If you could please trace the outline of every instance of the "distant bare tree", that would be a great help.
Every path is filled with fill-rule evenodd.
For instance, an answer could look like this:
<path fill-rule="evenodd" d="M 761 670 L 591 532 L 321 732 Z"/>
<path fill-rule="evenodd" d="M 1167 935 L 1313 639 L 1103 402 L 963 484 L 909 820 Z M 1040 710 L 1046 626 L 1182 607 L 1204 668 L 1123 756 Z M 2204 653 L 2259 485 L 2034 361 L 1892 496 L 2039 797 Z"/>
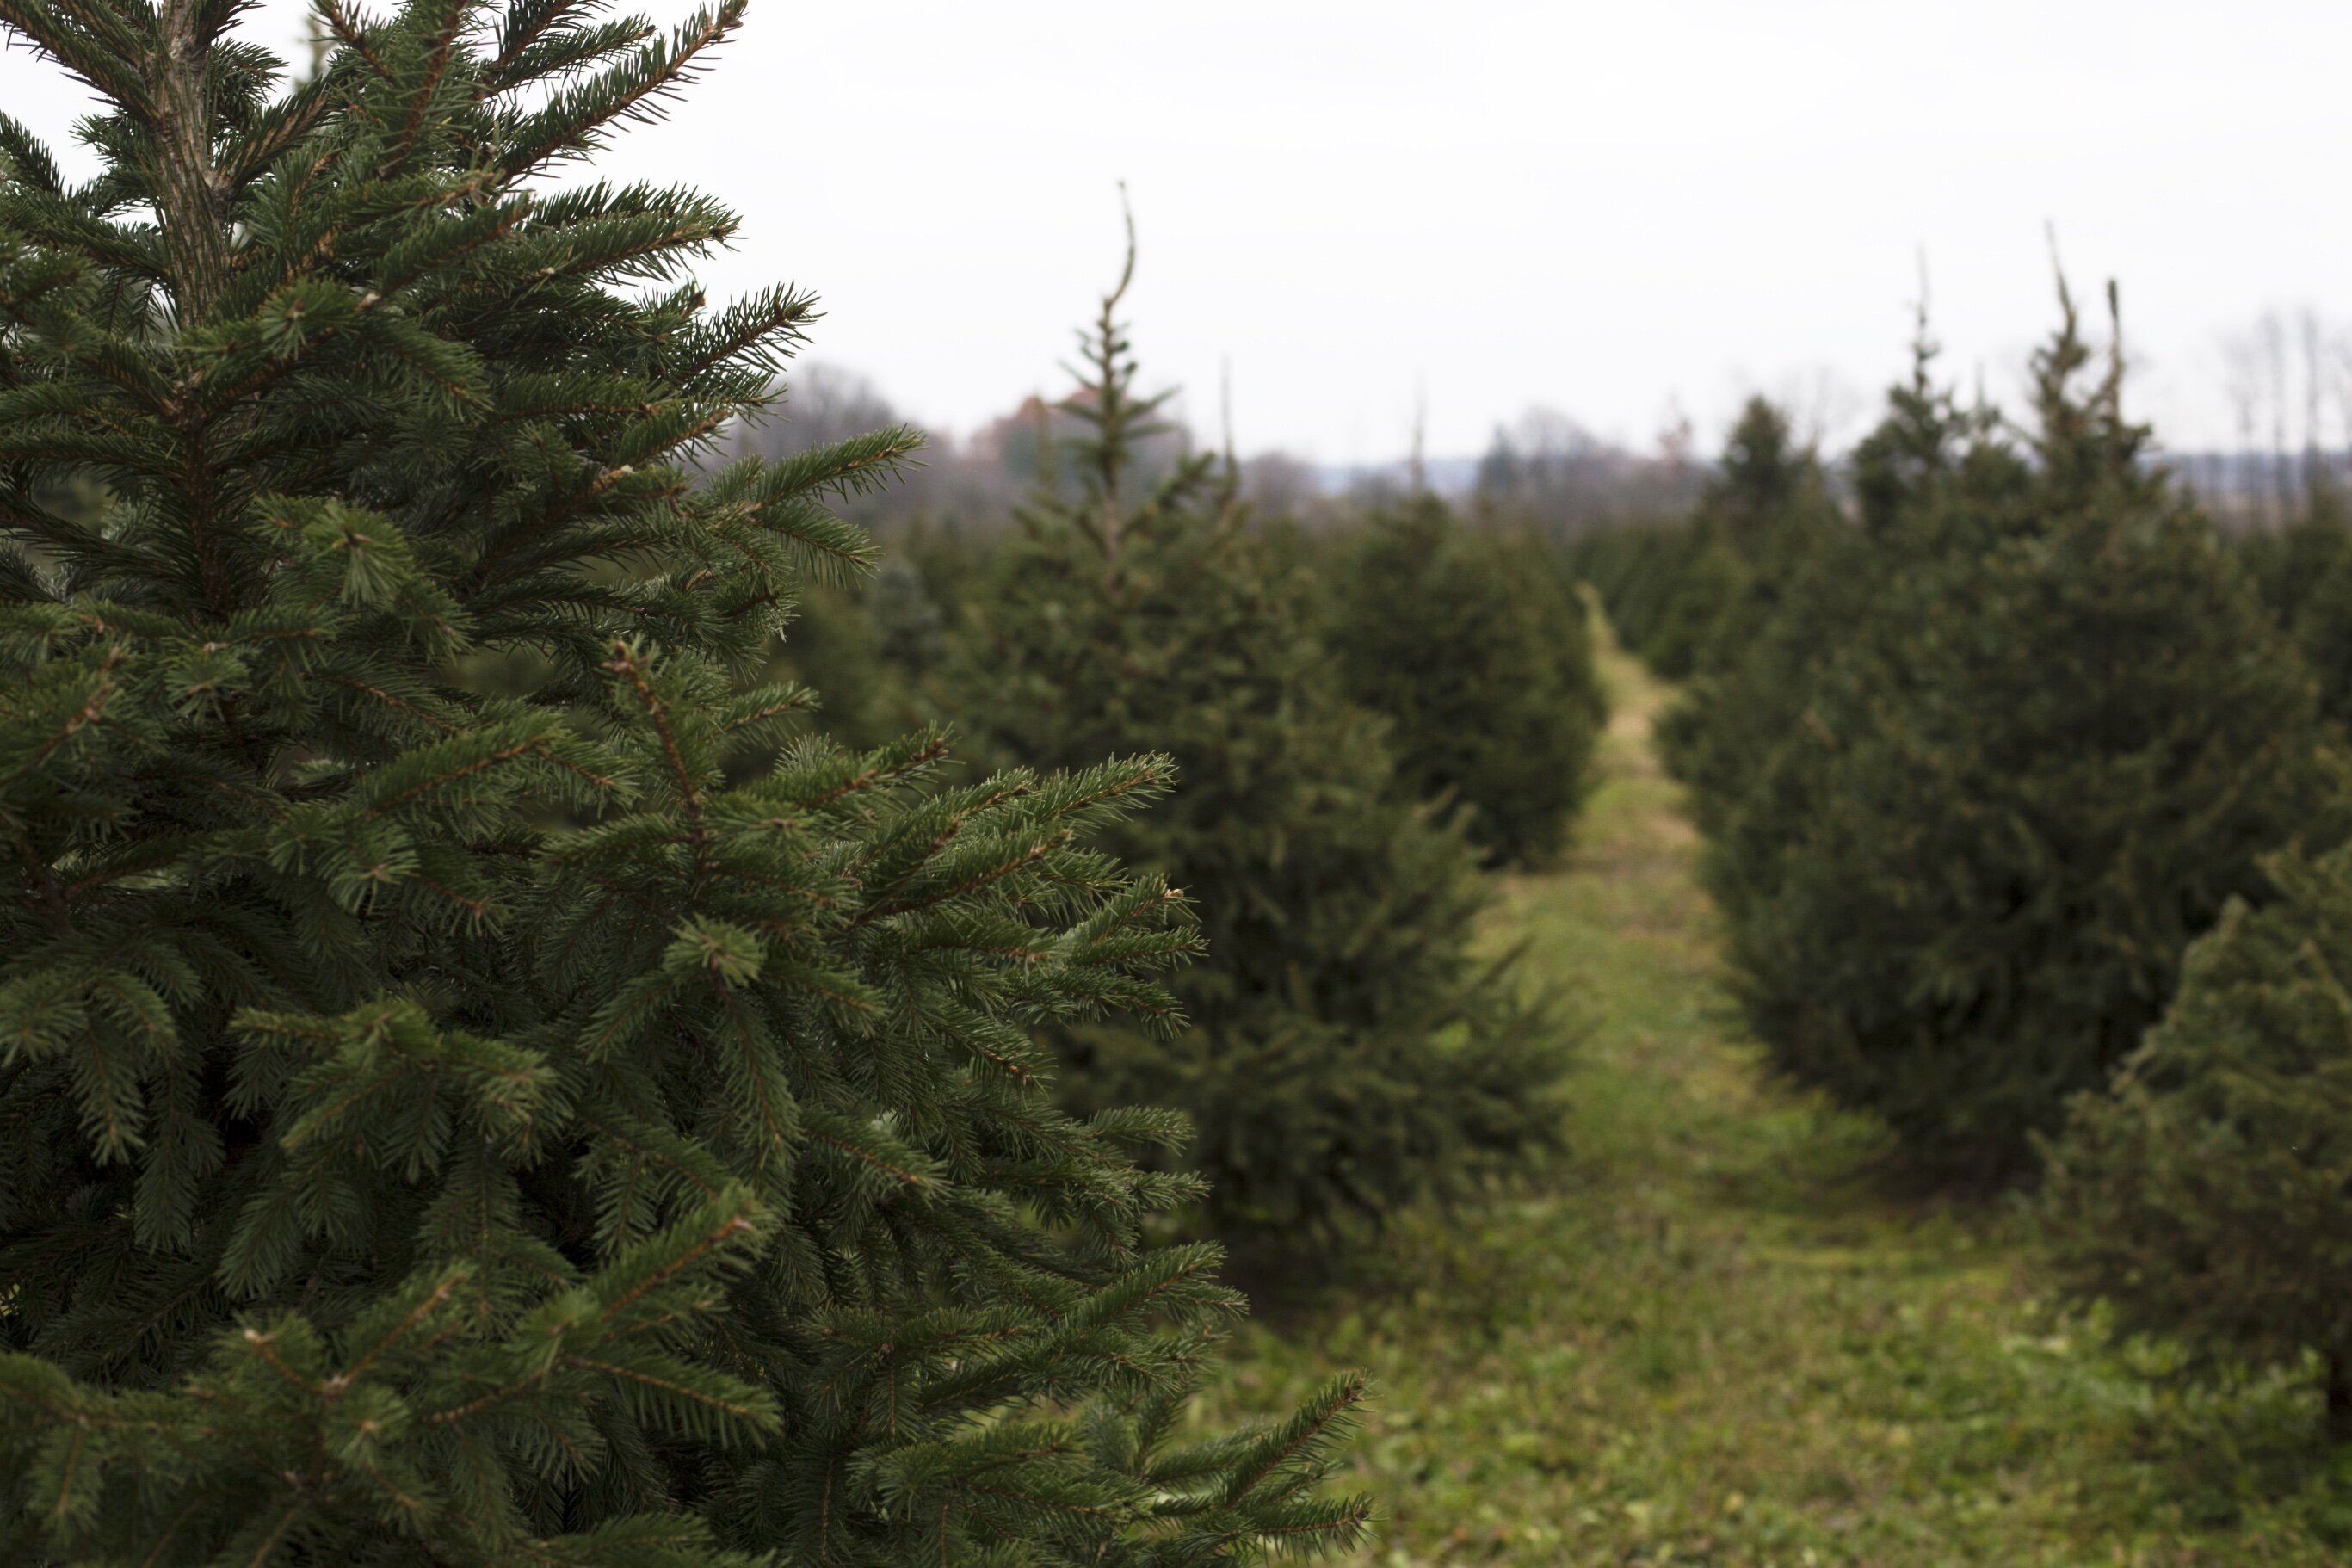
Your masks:
<path fill-rule="evenodd" d="M 1486 507 L 1512 511 L 1545 528 L 1564 532 L 1647 516 L 1680 514 L 1695 502 L 1705 472 L 1692 458 L 1689 423 L 1685 419 L 1662 437 L 1658 457 L 1644 456 L 1600 438 L 1564 413 L 1540 406 L 1528 409 L 1514 424 L 1497 428 L 1477 469 L 1476 494 Z"/>
<path fill-rule="evenodd" d="M 1007 526 L 1018 503 L 1066 479 L 1055 472 L 1055 448 L 1080 433 L 1080 420 L 1033 395 L 960 441 L 948 432 L 930 428 L 916 463 L 896 483 L 875 494 L 852 498 L 844 504 L 850 516 L 886 538 L 919 522 L 984 535 Z M 719 461 L 748 454 L 781 458 L 891 425 L 912 423 L 864 374 L 837 366 L 813 362 L 795 366 L 786 380 L 783 397 L 761 418 L 737 426 L 722 439 Z M 1146 483 L 1165 473 L 1192 447 L 1192 436 L 1179 424 L 1136 440 Z"/>
<path fill-rule="evenodd" d="M 2224 343 L 2225 391 L 2233 410 L 2237 437 L 2235 459 L 2238 471 L 2230 487 L 2232 503 L 2263 494 L 2256 469 L 2258 418 L 2263 397 L 2259 344 L 2252 336 L 2232 338 Z"/>
<path fill-rule="evenodd" d="M 2329 355 L 2329 377 L 2337 405 L 2339 424 L 2343 441 L 2339 461 L 2339 472 L 2352 474 L 2352 331 L 2339 331 L 2332 338 Z"/>
<path fill-rule="evenodd" d="M 1299 518 L 1312 510 L 1322 497 L 1322 488 L 1315 467 L 1286 453 L 1276 451 L 1260 454 L 1241 462 L 1242 495 L 1258 515 L 1269 518 Z"/>
<path fill-rule="evenodd" d="M 2304 412 L 2303 482 L 2305 497 L 2316 494 L 2326 479 L 2326 462 L 2322 446 L 2321 412 L 2324 379 L 2324 331 L 2317 311 L 2306 306 L 2297 315 L 2305 385 Z"/>
<path fill-rule="evenodd" d="M 2183 463 L 2210 510 L 2227 522 L 2275 526 L 2309 506 L 2317 489 L 2352 475 L 2352 332 L 2333 325 L 2316 310 L 2307 306 L 2294 310 L 2268 309 L 2247 327 L 2221 340 L 2222 390 L 2234 416 L 2235 450 Z"/>
<path fill-rule="evenodd" d="M 1799 445 L 1826 452 L 1840 444 L 1840 437 L 1870 405 L 1870 401 L 1854 384 L 1824 364 L 1807 372 L 1794 373 L 1781 378 L 1778 390 L 1767 399 L 1789 416 L 1792 435 Z"/>
<path fill-rule="evenodd" d="M 2283 524 L 2293 510 L 2288 454 L 2288 400 L 2286 333 L 2284 321 L 2277 310 L 2265 311 L 2260 325 L 2261 353 L 2269 397 L 2271 446 L 2271 479 L 2273 501 L 2273 524 Z"/>

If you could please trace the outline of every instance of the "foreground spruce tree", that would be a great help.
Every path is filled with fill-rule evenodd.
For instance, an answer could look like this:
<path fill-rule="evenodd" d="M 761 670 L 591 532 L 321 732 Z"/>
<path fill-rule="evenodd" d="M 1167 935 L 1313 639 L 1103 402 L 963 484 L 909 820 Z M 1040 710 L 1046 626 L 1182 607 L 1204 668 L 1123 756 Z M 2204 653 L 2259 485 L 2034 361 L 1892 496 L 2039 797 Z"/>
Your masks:
<path fill-rule="evenodd" d="M 1328 636 L 1349 698 L 1391 721 L 1391 739 L 1405 785 L 1425 798 L 1457 800 L 1470 807 L 1469 835 L 1494 860 L 1538 865 L 1558 855 L 1588 783 L 1587 770 L 1606 711 L 1592 658 L 1591 633 L 1582 608 L 1538 542 L 1465 530 L 1438 499 L 1425 495 L 1372 521 L 1341 554 L 1333 575 Z"/>
<path fill-rule="evenodd" d="M 2099 1087 L 2166 1005 L 2183 951 L 2235 894 L 2259 894 L 2258 856 L 2298 838 L 2317 847 L 2340 831 L 2339 798 L 2308 675 L 2197 514 L 2144 459 L 2145 432 L 2122 417 L 2120 357 L 2085 386 L 2090 356 L 2069 307 L 2063 330 L 2039 357 L 2030 463 L 2001 454 L 1932 409 L 1907 414 L 1920 459 L 1872 530 L 1846 530 L 1761 643 L 1757 673 L 1788 687 L 1755 705 L 1718 691 L 1681 744 L 1711 841 L 1707 862 L 1752 1021 L 1780 1068 L 1890 1121 L 1923 1173 L 1962 1182 L 2006 1180 L 2030 1167 L 2032 1133 L 2054 1128 L 2071 1094 Z"/>
<path fill-rule="evenodd" d="M 1555 1142 L 1559 1060 L 1543 1017 L 1518 1004 L 1511 980 L 1472 957 L 1473 923 L 1485 900 L 1475 848 L 1399 786 L 1377 720 L 1344 701 L 1317 634 L 1314 584 L 1277 572 L 1207 456 L 1192 457 L 1137 494 L 1137 445 L 1154 429 L 1159 399 L 1139 398 L 1118 311 L 1124 279 L 1087 339 L 1087 383 L 1063 406 L 1087 434 L 1069 447 L 1076 493 L 1040 500 L 973 591 L 949 686 L 948 710 L 996 753 L 1072 765 L 1132 750 L 1145 735 L 1174 756 L 1179 782 L 1173 802 L 1119 830 L 1120 852 L 1169 876 L 1200 907 L 1208 955 L 1179 982 L 1191 1024 L 1175 1041 L 1110 1025 L 1063 1032 L 1071 1096 L 1083 1106 L 1142 1099 L 1185 1108 L 1199 1129 L 1192 1163 L 1212 1181 L 1212 1215 L 1222 1231 L 1255 1242 L 1336 1230 L 1424 1194 L 1454 1192 Z"/>
<path fill-rule="evenodd" d="M 1086 837 L 1166 788 L 1158 760 L 945 786 L 930 736 L 859 755 L 803 742 L 741 788 L 720 769 L 803 704 L 729 679 L 766 651 L 802 572 L 857 565 L 866 548 L 824 501 L 886 471 L 910 443 L 898 431 L 697 480 L 689 455 L 761 393 L 810 303 L 782 290 L 714 311 L 679 272 L 734 220 L 700 196 L 642 188 L 551 189 L 547 175 L 677 88 L 740 18 L 732 5 L 660 35 L 566 0 L 411 5 L 382 23 L 320 9 L 337 45 L 314 82 L 280 93 L 272 59 L 229 37 L 223 0 L 89 6 L 0 0 L 0 16 L 102 95 L 97 181 L 69 189 L 23 129 L 0 121 L 0 822 L 9 849 L 0 935 L 0 1559 L 12 1563 L 1181 1563 L 1351 1540 L 1364 1510 L 1314 1494 L 1359 1388 L 1343 1381 L 1276 1430 L 1179 1436 L 1207 1337 L 1235 1305 L 1205 1247 L 1145 1247 L 1138 1230 L 1191 1190 L 1129 1158 L 1178 1131 L 1164 1112 L 1068 1119 L 1047 1098 L 1032 1026 L 1108 1008 L 1172 1021 L 1157 973 L 1193 945 L 1175 894 L 1087 848 Z M 528 657 L 546 673 L 526 695 L 487 695 L 457 677 Z M 79 489 L 101 501 L 71 517 L 43 502 Z"/>
<path fill-rule="evenodd" d="M 2063 1135 L 2049 1146 L 2045 1204 L 2058 1270 L 2072 1290 L 2112 1303 L 2118 1330 L 2179 1337 L 2204 1360 L 2294 1364 L 2314 1352 L 2320 1359 L 2327 1426 L 2338 1441 L 2352 1437 L 2352 851 L 2339 849 L 2315 862 L 2282 855 L 2268 866 L 2282 897 L 2266 910 L 2234 903 L 2217 928 L 2189 950 L 2179 997 L 2107 1093 L 2087 1093 L 2077 1100 Z"/>

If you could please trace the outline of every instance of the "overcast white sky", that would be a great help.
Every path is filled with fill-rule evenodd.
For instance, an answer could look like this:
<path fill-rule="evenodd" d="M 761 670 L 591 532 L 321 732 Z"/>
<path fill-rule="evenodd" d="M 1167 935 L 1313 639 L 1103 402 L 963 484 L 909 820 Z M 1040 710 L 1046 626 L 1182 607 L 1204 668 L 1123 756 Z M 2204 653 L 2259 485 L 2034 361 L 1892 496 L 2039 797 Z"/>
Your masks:
<path fill-rule="evenodd" d="M 964 431 L 1034 390 L 1061 391 L 1056 362 L 1118 263 L 1118 180 L 1131 186 L 1144 245 L 1132 312 L 1149 378 L 1184 384 L 1194 417 L 1213 421 L 1220 362 L 1230 359 L 1239 444 L 1346 463 L 1401 454 L 1424 383 L 1433 454 L 1475 452 L 1495 423 L 1544 403 L 1617 437 L 1645 443 L 1679 401 L 1709 447 L 1745 391 L 1832 383 L 1870 397 L 1902 367 L 1916 253 L 1926 251 L 1948 366 L 2006 396 L 2053 311 L 2042 226 L 2052 221 L 2081 295 L 2120 278 L 2142 411 L 2175 448 L 2231 440 L 2217 343 L 2270 305 L 2352 318 L 2352 203 L 2346 195 L 2352 5 L 2311 3 L 1902 3 L 1338 4 L 1317 0 L 1194 0 L 1182 5 L 1049 0 L 754 3 L 745 35 L 667 122 L 628 135 L 605 166 L 613 176 L 691 180 L 747 216 L 740 247 L 705 269 L 715 292 L 791 278 L 824 296 L 814 356 L 866 372 L 909 415 Z M 0 57 L 0 105 L 60 141 L 81 106 L 75 88 L 18 47 Z M 284 49 L 303 31 L 299 0 L 264 0 L 253 33 Z"/>

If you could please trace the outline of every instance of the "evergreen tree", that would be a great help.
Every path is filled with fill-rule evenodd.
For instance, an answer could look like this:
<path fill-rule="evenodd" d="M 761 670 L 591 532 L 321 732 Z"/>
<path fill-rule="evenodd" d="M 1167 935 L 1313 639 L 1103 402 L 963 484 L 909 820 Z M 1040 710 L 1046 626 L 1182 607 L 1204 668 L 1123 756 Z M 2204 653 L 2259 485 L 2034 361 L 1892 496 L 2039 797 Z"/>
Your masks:
<path fill-rule="evenodd" d="M 944 655 L 944 618 L 924 591 L 919 575 L 908 562 L 895 553 L 881 562 L 871 577 L 852 582 L 814 584 L 802 595 L 792 623 L 759 674 L 769 682 L 804 685 L 822 696 L 814 727 L 854 750 L 871 749 L 925 723 L 929 714 L 920 689 Z"/>
<path fill-rule="evenodd" d="M 2318 681 L 2323 712 L 2339 723 L 2352 726 L 2352 518 L 2347 518 L 2344 495 L 2335 485 L 2324 482 L 2314 487 L 2306 509 L 2281 530 L 2256 530 L 2240 540 L 2235 552 L 2266 604 L 2305 656 Z"/>
<path fill-rule="evenodd" d="M 1467 804 L 1470 837 L 1496 861 L 1539 865 L 1557 855 L 1585 791 L 1591 757 L 1606 714 L 1585 613 L 1539 544 L 1464 530 L 1437 498 L 1423 496 L 1377 518 L 1340 555 L 1334 576 L 1328 636 L 1349 698 L 1391 721 L 1391 737 L 1404 785 L 1423 797 Z"/>
<path fill-rule="evenodd" d="M 2322 713 L 2339 726 L 2352 731 L 2352 548 L 2347 548 L 2335 560 L 2289 626 L 2291 636 L 2305 658 L 2316 682 Z M 2340 521 L 2336 525 L 2345 531 L 2347 544 L 2352 544 L 2352 530 Z"/>
<path fill-rule="evenodd" d="M 1703 494 L 1696 523 L 1727 552 L 1716 610 L 1704 622 L 1680 670 L 1685 677 L 1733 668 L 1742 664 L 1795 576 L 1813 558 L 1823 534 L 1844 528 L 1846 521 L 1832 505 L 1818 456 L 1809 447 L 1796 445 L 1787 416 L 1766 399 L 1752 398 L 1731 433 L 1721 468 Z"/>
<path fill-rule="evenodd" d="M 1727 608 L 1738 599 L 1746 584 L 1747 566 L 1730 544 L 1702 527 L 1692 527 L 1680 560 L 1665 559 L 1671 575 L 1662 584 L 1654 613 L 1633 647 L 1639 658 L 1663 680 L 1680 681 L 1695 674 L 1716 637 L 1716 629 Z"/>
<path fill-rule="evenodd" d="M 2216 929 L 2189 949 L 2178 998 L 2107 1093 L 2089 1092 L 2076 1100 L 2063 1135 L 2049 1147 L 2045 1207 L 2059 1274 L 2073 1291 L 2113 1303 L 2117 1331 L 2179 1337 L 2203 1360 L 2293 1364 L 2317 1352 L 2330 1433 L 2352 1439 L 2352 1321 L 2344 1306 L 2352 1287 L 2352 850 L 2338 849 L 2315 862 L 2282 855 L 2267 866 L 2282 897 L 2265 910 L 2233 902 Z"/>
<path fill-rule="evenodd" d="M 1810 535 L 1834 519 L 1818 457 L 1796 441 L 1788 415 L 1762 396 L 1749 398 L 1727 436 L 1723 459 L 1702 493 L 1678 550 L 1658 553 L 1663 577 L 1644 588 L 1651 599 L 1619 626 L 1628 645 L 1661 677 L 1676 681 L 1738 662 L 1768 617 L 1782 580 L 1809 549 Z"/>
<path fill-rule="evenodd" d="M 1975 504 L 1998 504 L 2022 482 L 2025 468 L 1997 441 L 1998 422 L 1988 410 L 1965 411 L 1934 379 L 1935 346 L 1923 313 L 1913 346 L 1913 374 L 1889 390 L 1885 416 L 1857 446 L 1853 462 L 1858 516 L 1838 517 L 1812 489 L 1810 501 L 1759 537 L 1759 560 L 1717 631 L 1719 645 L 1677 701 L 1660 716 L 1657 740 L 1669 773 L 1687 786 L 1694 818 L 1710 842 L 1715 897 L 1738 921 L 1759 898 L 1769 903 L 1778 887 L 1777 867 L 1797 847 L 1786 835 L 1806 808 L 1796 798 L 1817 775 L 1797 728 L 1806 723 L 1817 686 L 1836 668 L 1874 656 L 1873 605 L 1893 574 L 1904 569 L 1917 542 L 1896 533 L 1929 508 L 1963 495 Z"/>
<path fill-rule="evenodd" d="M 1942 1177 L 1991 1181 L 2018 1173 L 2072 1093 L 2097 1086 L 2164 1007 L 2185 945 L 2217 919 L 2229 896 L 2256 891 L 2255 857 L 2299 837 L 2318 845 L 2338 829 L 2337 791 L 2307 676 L 2220 550 L 2210 527 L 2143 458 L 2146 432 L 2122 418 L 2120 354 L 2086 391 L 2089 353 L 2069 305 L 2062 332 L 2039 356 L 2032 461 L 1959 446 L 1916 474 L 1881 535 L 1850 530 L 1776 622 L 1756 679 L 1787 678 L 1789 692 L 1744 710 L 1732 687 L 1695 726 L 1716 733 L 1684 750 L 1712 842 L 1707 861 L 1753 1024 L 1781 1068 L 1891 1121 L 1916 1165 Z"/>
<path fill-rule="evenodd" d="M 1798 442 L 1789 416 L 1765 396 L 1749 397 L 1727 436 L 1718 469 L 1703 494 L 1698 510 L 1703 527 L 1747 561 L 1765 554 L 1790 515 L 1816 502 L 1823 481 L 1816 454 Z"/>
<path fill-rule="evenodd" d="M 1702 547 L 1697 530 L 1686 519 L 1654 519 L 1591 529 L 1573 536 L 1566 550 L 1570 574 L 1594 589 L 1621 644 L 1637 654 L 1651 640 L 1672 603 L 1680 580 Z"/>
<path fill-rule="evenodd" d="M 72 187 L 23 128 L 0 119 L 0 822 L 9 850 L 0 926 L 0 1558 L 11 1563 L 1184 1563 L 1353 1540 L 1365 1510 L 1315 1491 L 1361 1385 L 1342 1379 L 1274 1428 L 1202 1436 L 1181 1429 L 1209 1338 L 1236 1306 L 1207 1247 L 1150 1247 L 1139 1236 L 1193 1184 L 1137 1167 L 1132 1152 L 1179 1133 L 1169 1112 L 1066 1117 L 1049 1100 L 1031 1026 L 1109 1009 L 1173 1021 L 1160 973 L 1194 945 L 1176 893 L 1087 847 L 1089 837 L 1167 787 L 1157 758 L 949 785 L 931 734 L 861 753 L 779 737 L 804 694 L 737 684 L 771 646 L 802 574 L 860 568 L 869 550 L 827 504 L 887 473 L 910 447 L 901 430 L 697 477 L 697 449 L 760 396 L 811 308 L 786 289 L 713 310 L 682 271 L 736 221 L 697 195 L 552 179 L 682 86 L 740 21 L 734 0 L 667 35 L 571 0 L 419 0 L 376 22 L 320 4 L 334 46 L 315 80 L 281 91 L 278 62 L 231 35 L 228 0 L 98 6 L 0 0 L 0 18 L 101 95 L 96 180 Z M 484 691 L 466 673 L 526 652 L 545 672 L 526 692 Z M 757 742 L 774 765 L 730 788 L 721 762 Z M 104 497 L 82 518 L 44 503 L 79 484 Z"/>
<path fill-rule="evenodd" d="M 1140 1098 L 1187 1109 L 1199 1130 L 1192 1163 L 1211 1181 L 1211 1215 L 1224 1232 L 1261 1241 L 1376 1218 L 1417 1194 L 1453 1193 L 1554 1142 L 1559 1118 L 1550 1089 L 1559 1068 L 1545 1019 L 1517 1002 L 1512 980 L 1472 954 L 1473 925 L 1486 898 L 1463 834 L 1399 788 L 1378 720 L 1344 701 L 1316 630 L 1315 586 L 1299 573 L 1276 573 L 1234 498 L 1231 466 L 1197 453 L 1138 493 L 1131 462 L 1164 397 L 1141 397 L 1118 310 L 1129 268 L 1084 343 L 1087 377 L 1064 408 L 1085 435 L 1067 447 L 1072 484 L 1042 493 L 972 591 L 946 709 L 995 753 L 1072 765 L 1131 750 L 1146 735 L 1173 756 L 1180 784 L 1171 805 L 1122 828 L 1115 847 L 1182 887 L 1200 908 L 1208 956 L 1178 984 L 1191 1024 L 1173 1042 L 1110 1025 L 1062 1032 L 1072 1096 L 1082 1107 Z"/>
<path fill-rule="evenodd" d="M 2251 527 L 2234 540 L 2236 557 L 2266 605 L 2283 626 L 2293 627 L 2308 606 L 2320 597 L 2322 589 L 2352 548 L 2352 528 L 2345 515 L 2342 500 L 2331 487 L 2322 487 L 2312 497 L 2312 504 L 2278 528 Z"/>
<path fill-rule="evenodd" d="M 1934 365 L 1940 350 L 1930 332 L 1927 310 L 1923 300 L 1913 341 L 1911 376 L 1887 389 L 1887 409 L 1880 423 L 1858 443 L 1851 458 L 1856 520 L 1863 532 L 1873 539 L 1885 539 L 1955 479 L 1970 459 L 1993 460 L 1998 421 L 1988 409 L 1962 410 L 1952 390 L 1936 382 Z"/>

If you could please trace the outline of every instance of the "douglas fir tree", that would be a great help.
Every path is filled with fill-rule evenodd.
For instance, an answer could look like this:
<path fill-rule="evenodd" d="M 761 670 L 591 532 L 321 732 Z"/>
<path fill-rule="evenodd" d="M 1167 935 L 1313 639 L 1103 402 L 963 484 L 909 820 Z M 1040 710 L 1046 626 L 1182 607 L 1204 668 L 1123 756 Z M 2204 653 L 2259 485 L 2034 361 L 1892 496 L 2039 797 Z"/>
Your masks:
<path fill-rule="evenodd" d="M 680 270 L 735 222 L 698 195 L 550 178 L 681 84 L 740 20 L 733 2 L 667 37 L 572 0 L 424 0 L 379 23 L 321 2 L 335 46 L 314 81 L 282 92 L 276 60 L 228 35 L 232 0 L 0 0 L 0 17 L 105 100 L 84 130 L 102 172 L 73 187 L 24 128 L 0 118 L 0 1561 L 28 1564 L 1186 1563 L 1351 1540 L 1364 1510 L 1315 1489 L 1360 1389 L 1340 1381 L 1286 1426 L 1229 1436 L 1179 1435 L 1207 1337 L 1234 1305 L 1206 1247 L 1141 1246 L 1143 1223 L 1192 1190 L 1129 1156 L 1179 1131 L 1160 1111 L 1069 1119 L 1050 1101 L 1032 1026 L 1108 1010 L 1175 1023 L 1159 973 L 1194 945 L 1176 893 L 1087 849 L 1087 836 L 1166 790 L 1158 759 L 946 786 L 930 735 L 858 754 L 802 742 L 740 788 L 720 764 L 771 737 L 804 696 L 730 680 L 765 651 L 802 572 L 860 566 L 866 546 L 825 501 L 887 472 L 910 442 L 895 430 L 697 479 L 690 454 L 763 390 L 810 302 L 781 289 L 713 310 Z M 546 673 L 527 694 L 489 695 L 459 676 L 528 654 Z"/>
<path fill-rule="evenodd" d="M 1559 1068 L 1543 1018 L 1515 1001 L 1512 983 L 1471 954 L 1472 923 L 1483 902 L 1475 849 L 1397 786 L 1377 720 L 1344 701 L 1318 637 L 1312 584 L 1272 571 L 1211 456 L 1190 456 L 1139 495 L 1134 481 L 1139 443 L 1157 428 L 1158 398 L 1140 398 L 1118 311 L 1124 278 L 1085 342 L 1089 379 L 1064 408 L 1087 434 L 1072 445 L 1078 494 L 1034 505 L 973 596 L 948 709 L 998 754 L 1073 765 L 1132 750 L 1146 735 L 1174 756 L 1178 784 L 1173 802 L 1120 830 L 1120 851 L 1181 886 L 1201 909 L 1208 956 L 1179 983 L 1191 1022 L 1175 1041 L 1115 1024 L 1063 1032 L 1072 1097 L 1084 1106 L 1142 1098 L 1188 1110 L 1199 1129 L 1193 1163 L 1211 1181 L 1212 1215 L 1223 1231 L 1263 1240 L 1380 1215 L 1412 1195 L 1454 1190 L 1554 1141 L 1559 1112 L 1550 1090 Z"/>

